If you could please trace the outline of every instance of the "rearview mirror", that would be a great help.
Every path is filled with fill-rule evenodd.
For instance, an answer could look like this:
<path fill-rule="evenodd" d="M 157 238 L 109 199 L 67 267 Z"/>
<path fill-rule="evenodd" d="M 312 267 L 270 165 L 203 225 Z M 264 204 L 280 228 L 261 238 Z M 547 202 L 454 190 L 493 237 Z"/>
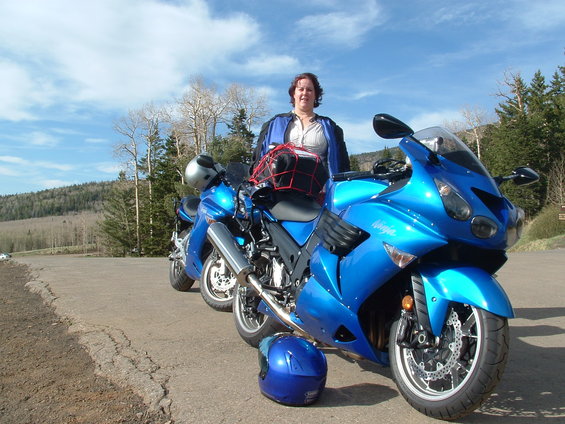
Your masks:
<path fill-rule="evenodd" d="M 381 113 L 374 116 L 373 121 L 373 127 L 376 134 L 385 139 L 394 139 L 406 137 L 412 135 L 414 132 L 409 126 L 398 119 L 388 114 Z"/>
<path fill-rule="evenodd" d="M 539 174 L 532 169 L 528 167 L 518 167 L 513 171 L 512 176 L 513 181 L 517 185 L 526 185 L 534 183 L 539 180 Z"/>

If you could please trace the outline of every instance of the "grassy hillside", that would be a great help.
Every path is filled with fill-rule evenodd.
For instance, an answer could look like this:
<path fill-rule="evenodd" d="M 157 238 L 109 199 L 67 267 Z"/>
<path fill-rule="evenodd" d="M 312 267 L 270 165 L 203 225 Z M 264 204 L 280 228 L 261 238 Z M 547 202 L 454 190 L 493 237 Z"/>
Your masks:
<path fill-rule="evenodd" d="M 99 182 L 97 183 L 89 183 L 40 191 L 39 192 L 0 196 L 0 221 L 9 221 L 52 216 L 57 216 L 82 212 L 101 212 L 105 196 L 110 190 L 114 182 Z"/>
<path fill-rule="evenodd" d="M 14 252 L 31 251 L 47 249 L 46 253 L 65 253 L 70 250 L 84 252 L 98 250 L 97 229 L 97 221 L 101 219 L 101 214 L 93 212 L 84 212 L 62 216 L 55 216 L 0 222 L 0 252 Z"/>

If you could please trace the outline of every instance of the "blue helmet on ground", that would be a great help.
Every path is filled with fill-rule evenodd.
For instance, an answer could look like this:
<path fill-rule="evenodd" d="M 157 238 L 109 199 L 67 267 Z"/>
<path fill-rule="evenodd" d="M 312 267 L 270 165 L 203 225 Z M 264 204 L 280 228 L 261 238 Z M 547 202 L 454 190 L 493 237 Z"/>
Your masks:
<path fill-rule="evenodd" d="M 260 371 L 258 379 L 260 389 L 263 395 L 279 403 L 296 406 L 309 405 L 317 400 L 325 387 L 327 371 L 327 363 L 325 355 L 309 341 L 301 337 L 285 333 L 268 337 L 262 340 L 259 347 L 259 355 Z"/>

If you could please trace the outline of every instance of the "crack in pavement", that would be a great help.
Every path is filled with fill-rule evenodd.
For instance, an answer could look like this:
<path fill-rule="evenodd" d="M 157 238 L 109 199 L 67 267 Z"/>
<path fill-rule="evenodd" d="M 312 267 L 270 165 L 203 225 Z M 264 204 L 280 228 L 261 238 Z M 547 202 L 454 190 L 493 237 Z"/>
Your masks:
<path fill-rule="evenodd" d="M 44 303 L 53 308 L 56 314 L 67 322 L 69 333 L 76 333 L 80 344 L 86 348 L 95 365 L 96 373 L 107 378 L 122 387 L 129 387 L 141 397 L 151 410 L 155 411 L 160 410 L 170 417 L 171 400 L 168 396 L 167 384 L 170 377 L 156 364 L 152 360 L 146 352 L 139 352 L 131 347 L 131 342 L 122 330 L 105 326 L 89 324 L 82 322 L 59 305 L 57 301 L 57 297 L 52 291 L 47 283 L 37 280 L 32 280 L 24 285 L 28 290 L 41 296 Z"/>

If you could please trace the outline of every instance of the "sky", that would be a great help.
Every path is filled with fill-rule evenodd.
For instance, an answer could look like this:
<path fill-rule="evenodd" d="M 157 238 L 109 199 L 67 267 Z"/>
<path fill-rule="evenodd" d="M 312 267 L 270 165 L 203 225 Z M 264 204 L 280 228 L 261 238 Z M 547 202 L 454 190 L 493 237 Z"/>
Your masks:
<path fill-rule="evenodd" d="M 220 91 L 235 82 L 266 94 L 271 115 L 291 110 L 287 91 L 291 79 L 300 72 L 317 73 L 325 94 L 317 113 L 332 117 L 343 129 L 350 154 L 379 150 L 384 147 L 371 128 L 372 117 L 379 112 L 391 113 L 416 129 L 462 120 L 461 109 L 480 109 L 493 119 L 505 73 L 520 73 L 528 83 L 538 69 L 549 81 L 558 67 L 565 65 L 565 0 L 309 0 L 96 0 L 0 0 L 0 195 L 33 192 L 61 186 L 116 179 L 122 162 L 114 156 L 114 147 L 121 139 L 113 128 L 119 119 L 148 103 L 167 104 L 182 96 L 194 76 L 201 76 Z"/>

